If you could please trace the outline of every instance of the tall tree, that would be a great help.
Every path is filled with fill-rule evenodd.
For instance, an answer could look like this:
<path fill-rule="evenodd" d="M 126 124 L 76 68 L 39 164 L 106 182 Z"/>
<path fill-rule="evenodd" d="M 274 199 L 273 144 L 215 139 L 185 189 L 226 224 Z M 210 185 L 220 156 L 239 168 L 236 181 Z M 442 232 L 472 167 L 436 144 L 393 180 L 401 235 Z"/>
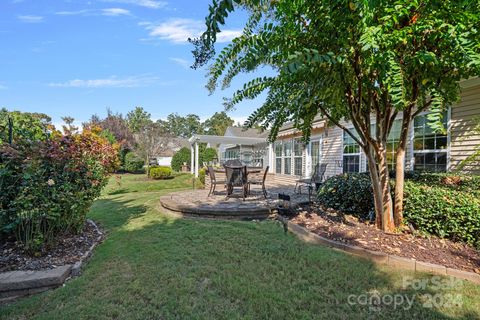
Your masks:
<path fill-rule="evenodd" d="M 9 142 L 10 138 L 13 143 L 21 141 L 28 141 L 43 140 L 47 138 L 49 133 L 54 130 L 50 117 L 41 113 L 32 113 L 16 111 L 9 111 L 3 107 L 0 111 L 0 143 Z"/>
<path fill-rule="evenodd" d="M 206 120 L 203 124 L 204 129 L 206 134 L 211 135 L 216 135 L 223 136 L 225 133 L 226 129 L 234 124 L 234 120 L 228 116 L 226 112 L 222 111 L 223 112 L 216 112 L 213 116 Z"/>
<path fill-rule="evenodd" d="M 188 138 L 195 134 L 201 134 L 204 132 L 202 124 L 198 115 L 193 114 L 189 114 L 184 117 L 177 114 L 178 113 L 173 113 L 168 116 L 166 120 L 159 120 L 158 123 L 169 133 L 178 137 Z"/>
<path fill-rule="evenodd" d="M 152 158 L 161 154 L 168 150 L 177 148 L 176 142 L 172 135 L 167 132 L 157 123 L 151 123 L 146 125 L 140 129 L 134 135 L 136 143 L 135 153 L 144 159 L 145 163 L 147 166 L 147 173 L 149 173 L 148 167 Z"/>
<path fill-rule="evenodd" d="M 126 119 L 128 126 L 132 132 L 132 133 L 136 133 L 149 124 L 152 123 L 151 116 L 150 114 L 141 107 L 136 107 L 135 109 L 127 113 Z"/>
<path fill-rule="evenodd" d="M 126 120 L 121 113 L 114 113 L 109 109 L 107 109 L 107 115 L 103 120 L 97 115 L 93 115 L 87 123 L 83 123 L 83 127 L 88 127 L 92 125 L 96 125 L 100 127 L 103 131 L 108 130 L 114 137 L 116 141 L 121 145 L 122 149 L 132 149 L 135 143 L 135 140 Z"/>
<path fill-rule="evenodd" d="M 442 130 L 441 119 L 445 106 L 458 100 L 460 89 L 458 82 L 462 79 L 480 75 L 480 43 L 479 39 L 480 5 L 479 1 L 440 1 L 400 0 L 394 1 L 312 0 L 219 0 L 212 3 L 206 21 L 206 31 L 200 38 L 194 40 L 195 69 L 206 64 L 213 55 L 216 36 L 229 13 L 240 6 L 246 9 L 250 16 L 242 35 L 236 38 L 217 55 L 209 70 L 208 87 L 212 92 L 223 75 L 222 87 L 228 87 L 232 79 L 242 72 L 251 72 L 267 64 L 277 72 L 272 76 L 259 77 L 245 84 L 227 103 L 227 109 L 245 99 L 252 99 L 267 90 L 266 102 L 249 117 L 248 124 L 261 123 L 264 128 L 271 127 L 270 140 L 275 138 L 281 125 L 291 120 L 308 141 L 312 122 L 318 113 L 351 135 L 366 154 L 374 195 L 377 226 L 386 231 L 391 231 L 402 223 L 403 185 L 405 150 L 408 129 L 413 118 L 426 109 L 431 109 L 430 120 L 437 130 Z M 402 118 L 400 141 L 396 153 L 395 219 L 388 172 L 387 153 L 387 140 L 394 121 L 399 114 Z M 355 128 L 347 128 L 341 123 L 349 119 Z"/>

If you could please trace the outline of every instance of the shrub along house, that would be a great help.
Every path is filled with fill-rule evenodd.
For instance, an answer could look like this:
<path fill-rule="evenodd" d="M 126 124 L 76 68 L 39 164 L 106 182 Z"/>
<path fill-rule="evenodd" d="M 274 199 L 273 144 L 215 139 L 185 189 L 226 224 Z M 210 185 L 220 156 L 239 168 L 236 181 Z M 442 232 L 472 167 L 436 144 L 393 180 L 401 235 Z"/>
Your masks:
<path fill-rule="evenodd" d="M 313 123 L 310 143 L 304 144 L 301 140 L 301 133 L 293 127 L 292 123 L 285 124 L 280 130 L 276 141 L 272 144 L 267 144 L 264 140 L 268 133 L 260 133 L 251 129 L 244 131 L 240 128 L 229 128 L 225 134 L 229 143 L 220 144 L 220 162 L 232 159 L 240 159 L 247 165 L 259 163 L 265 168 L 268 164 L 270 174 L 275 174 L 277 180 L 293 181 L 301 177 L 309 177 L 317 163 L 327 163 L 325 177 L 352 172 L 365 172 L 367 168 L 366 156 L 361 149 L 349 135 L 341 129 L 335 126 L 328 126 L 326 120 L 319 117 Z M 410 128 L 405 165 L 406 170 L 424 170 L 438 172 L 455 171 L 463 160 L 474 153 L 475 148 L 480 145 L 480 136 L 474 130 L 480 116 L 480 77 L 461 81 L 462 92 L 458 103 L 449 107 L 443 118 L 446 130 L 445 134 L 436 133 L 428 126 L 427 112 L 421 114 L 415 118 Z M 388 149 L 388 160 L 393 170 L 395 161 L 395 150 L 398 142 L 401 117 L 400 114 L 392 129 L 389 140 Z M 480 174 L 480 167 L 478 163 L 472 163 L 463 168 L 464 173 Z M 253 135 L 263 141 L 259 142 L 252 139 L 252 144 L 245 144 L 244 137 Z M 345 121 L 345 126 L 353 131 L 353 126 Z M 235 138 L 242 140 L 243 144 L 235 143 Z"/>

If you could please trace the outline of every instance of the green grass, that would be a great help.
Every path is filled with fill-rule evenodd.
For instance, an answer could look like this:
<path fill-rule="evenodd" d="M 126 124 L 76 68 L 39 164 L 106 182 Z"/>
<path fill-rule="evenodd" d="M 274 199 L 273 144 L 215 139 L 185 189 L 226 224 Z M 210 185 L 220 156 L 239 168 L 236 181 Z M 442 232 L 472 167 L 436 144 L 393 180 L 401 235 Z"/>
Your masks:
<path fill-rule="evenodd" d="M 103 197 L 96 201 L 89 215 L 107 231 L 107 238 L 96 250 L 81 276 L 70 281 L 63 287 L 0 308 L 0 318 L 7 319 L 320 319 L 478 319 L 480 307 L 480 287 L 467 282 L 460 282 L 450 288 L 436 290 L 432 284 L 421 290 L 403 287 L 403 277 L 413 277 L 411 273 L 393 271 L 328 248 L 306 244 L 289 234 L 285 234 L 280 224 L 272 221 L 252 222 L 176 219 L 162 213 L 158 201 L 160 195 L 190 186 L 190 177 L 184 175 L 165 181 L 146 181 L 143 176 L 124 175 L 119 186 L 113 177 Z M 376 294 L 416 297 L 410 310 L 405 310 L 406 306 L 381 305 L 376 309 L 369 306 L 347 304 L 350 295 Z M 461 305 L 422 307 L 423 302 L 428 302 L 429 296 L 437 295 L 436 303 L 453 295 Z M 416 275 L 417 280 L 433 281 L 431 275 Z"/>

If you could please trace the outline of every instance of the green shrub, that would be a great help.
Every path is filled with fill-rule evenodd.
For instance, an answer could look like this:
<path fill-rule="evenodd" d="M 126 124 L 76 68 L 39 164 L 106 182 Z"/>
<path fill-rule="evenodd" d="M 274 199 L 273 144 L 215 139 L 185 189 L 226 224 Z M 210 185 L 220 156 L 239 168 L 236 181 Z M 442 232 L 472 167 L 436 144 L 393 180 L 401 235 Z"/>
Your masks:
<path fill-rule="evenodd" d="M 404 212 L 405 223 L 411 223 L 417 230 L 456 241 L 462 241 L 475 246 L 480 246 L 480 176 L 460 176 L 444 173 L 407 172 L 405 181 Z M 370 177 L 366 174 L 345 174 L 329 178 L 319 190 L 318 199 L 324 206 L 363 218 L 369 217 L 369 213 L 374 214 L 373 194 L 371 188 Z"/>
<path fill-rule="evenodd" d="M 124 169 L 126 172 L 133 173 L 143 173 L 145 172 L 144 167 L 144 160 L 140 158 L 133 152 L 128 152 L 125 156 L 124 165 Z"/>
<path fill-rule="evenodd" d="M 480 246 L 480 192 L 478 187 L 480 184 L 480 177 L 466 177 L 450 176 L 443 174 L 422 174 L 416 178 L 405 181 L 405 193 L 404 212 L 405 222 L 410 223 L 417 229 L 443 238 L 447 238 L 457 241 L 462 241 L 475 246 Z"/>
<path fill-rule="evenodd" d="M 205 168 L 201 168 L 199 171 L 199 177 L 198 177 L 200 181 L 203 185 L 205 185 L 205 181 L 206 173 L 207 169 Z"/>
<path fill-rule="evenodd" d="M 163 167 L 151 167 L 149 172 L 150 172 L 149 176 L 153 179 L 167 179 L 172 178 L 172 169 L 169 167 L 161 166 Z"/>
<path fill-rule="evenodd" d="M 216 149 L 212 148 L 205 148 L 201 154 L 200 155 L 200 163 L 206 162 L 210 162 L 217 158 L 218 158 L 217 152 Z"/>
<path fill-rule="evenodd" d="M 181 149 L 174 154 L 172 158 L 171 165 L 172 169 L 176 171 L 181 171 L 182 166 L 184 162 L 188 165 L 190 165 L 191 157 L 191 151 L 190 149 L 186 147 L 182 147 Z"/>
<path fill-rule="evenodd" d="M 117 150 L 92 130 L 84 129 L 81 134 L 69 134 L 65 136 L 56 133 L 49 139 L 45 141 L 32 141 L 14 146 L 4 145 L 0 147 L 0 203 L 0 238 L 13 236 L 21 243 L 27 251 L 34 252 L 40 250 L 43 245 L 53 243 L 57 236 L 63 233 L 76 232 L 80 231 L 84 224 L 87 213 L 95 198 L 99 196 L 102 188 L 106 184 L 110 172 L 114 171 L 118 165 Z"/>
<path fill-rule="evenodd" d="M 331 208 L 365 219 L 371 214 L 374 213 L 374 204 L 371 184 L 369 175 L 364 173 L 357 173 L 353 174 L 345 174 L 331 177 L 325 181 L 320 188 L 318 194 L 318 201 L 325 206 Z"/>

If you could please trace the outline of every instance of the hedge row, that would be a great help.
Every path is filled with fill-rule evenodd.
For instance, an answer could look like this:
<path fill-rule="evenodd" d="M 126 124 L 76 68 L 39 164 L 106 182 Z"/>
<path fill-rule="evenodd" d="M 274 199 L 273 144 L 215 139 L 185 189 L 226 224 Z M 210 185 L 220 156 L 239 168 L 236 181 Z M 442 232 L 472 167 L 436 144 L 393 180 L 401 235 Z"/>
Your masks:
<path fill-rule="evenodd" d="M 418 230 L 457 241 L 462 241 L 475 246 L 480 246 L 480 176 L 456 176 L 449 174 L 415 173 L 410 173 L 406 176 L 405 187 L 404 213 L 405 223 L 410 223 Z M 362 173 L 356 174 L 347 174 L 331 177 L 321 187 L 318 194 L 318 201 L 328 207 L 365 219 L 374 219 L 374 211 L 373 194 L 369 175 Z"/>

